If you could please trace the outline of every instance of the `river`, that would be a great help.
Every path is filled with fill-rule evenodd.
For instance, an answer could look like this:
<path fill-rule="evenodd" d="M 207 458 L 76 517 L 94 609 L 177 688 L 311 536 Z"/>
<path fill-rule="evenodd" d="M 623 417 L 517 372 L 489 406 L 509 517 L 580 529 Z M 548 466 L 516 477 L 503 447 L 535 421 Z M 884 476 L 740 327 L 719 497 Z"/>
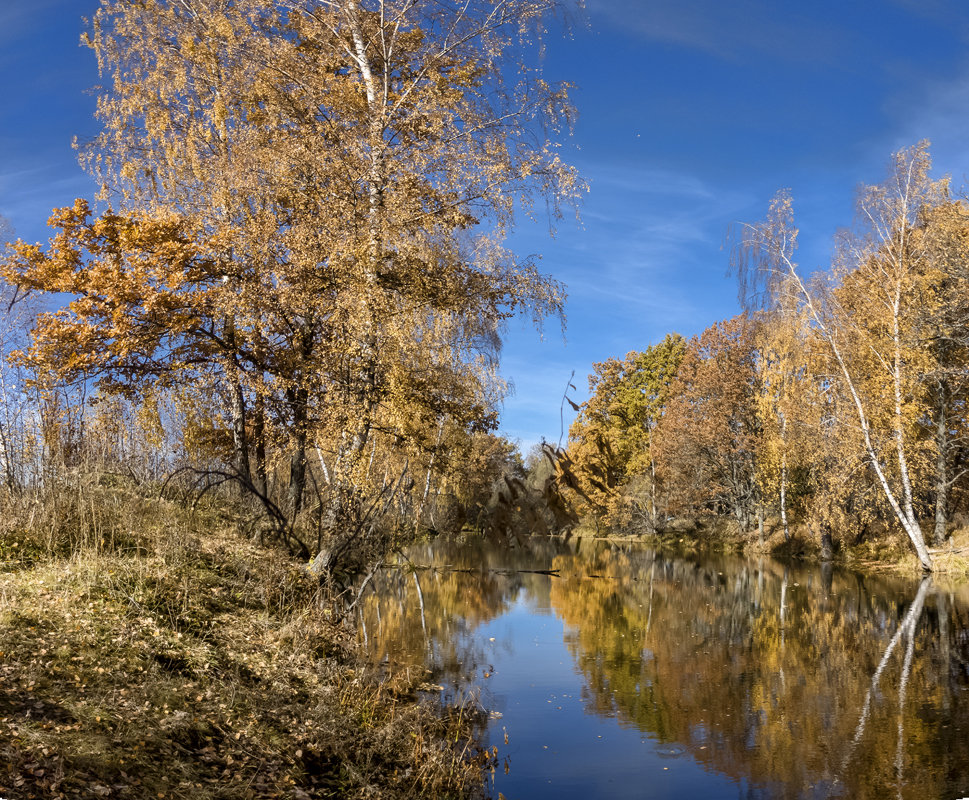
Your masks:
<path fill-rule="evenodd" d="M 512 544 L 437 541 L 408 550 L 409 565 L 384 569 L 360 607 L 359 635 L 372 659 L 389 671 L 426 672 L 427 697 L 450 703 L 478 704 L 489 716 L 479 733 L 485 746 L 498 748 L 498 765 L 488 777 L 490 794 L 513 800 L 613 798 L 908 798 L 949 800 L 969 795 L 969 590 L 947 588 L 925 581 L 861 574 L 829 565 L 782 563 L 769 558 L 667 553 L 637 544 L 535 537 Z"/>

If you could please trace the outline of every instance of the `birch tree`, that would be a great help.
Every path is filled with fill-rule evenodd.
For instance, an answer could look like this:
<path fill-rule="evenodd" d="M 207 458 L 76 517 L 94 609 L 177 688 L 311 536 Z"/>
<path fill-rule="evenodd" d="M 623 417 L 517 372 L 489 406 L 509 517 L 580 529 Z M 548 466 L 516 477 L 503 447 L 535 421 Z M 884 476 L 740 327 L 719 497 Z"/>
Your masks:
<path fill-rule="evenodd" d="M 812 282 L 801 273 L 794 259 L 798 232 L 794 224 L 790 193 L 780 192 L 773 200 L 766 222 L 745 226 L 733 263 L 738 272 L 742 294 L 751 297 L 784 298 L 801 306 L 828 349 L 839 386 L 850 400 L 865 456 L 890 509 L 909 539 L 924 570 L 931 571 L 932 563 L 916 513 L 912 479 L 913 415 L 916 405 L 920 354 L 911 335 L 915 295 L 912 288 L 926 254 L 914 235 L 924 214 L 947 197 L 947 181 L 931 180 L 928 146 L 925 142 L 894 154 L 885 182 L 861 189 L 858 200 L 859 232 L 841 238 L 839 253 L 831 273 Z"/>
<path fill-rule="evenodd" d="M 758 315 L 757 333 L 759 357 L 756 362 L 759 378 L 758 410 L 763 430 L 763 439 L 758 455 L 758 479 L 764 499 L 776 497 L 783 532 L 786 541 L 790 541 L 790 507 L 806 491 L 804 476 L 808 466 L 817 455 L 816 441 L 819 431 L 814 418 L 818 399 L 813 379 L 806 366 L 811 334 L 797 308 L 763 310 Z"/>
<path fill-rule="evenodd" d="M 432 447 L 442 419 L 471 431 L 493 428 L 504 386 L 497 373 L 500 336 L 507 318 L 523 312 L 538 321 L 562 312 L 563 287 L 501 245 L 517 211 L 545 203 L 553 219 L 583 191 L 581 181 L 559 156 L 557 141 L 572 121 L 567 85 L 549 83 L 530 65 L 552 0 L 506 0 L 443 5 L 427 0 L 105 0 L 94 19 L 90 39 L 107 86 L 97 106 L 104 133 L 81 156 L 120 216 L 161 211 L 182 216 L 212 251 L 220 303 L 207 308 L 221 361 L 213 366 L 230 400 L 237 472 L 248 481 L 248 456 L 266 445 L 248 440 L 275 424 L 288 452 L 287 513 L 296 520 L 304 507 L 310 451 L 329 461 L 329 490 L 348 494 L 344 508 L 360 506 L 353 494 L 367 483 L 376 436 L 384 446 Z"/>

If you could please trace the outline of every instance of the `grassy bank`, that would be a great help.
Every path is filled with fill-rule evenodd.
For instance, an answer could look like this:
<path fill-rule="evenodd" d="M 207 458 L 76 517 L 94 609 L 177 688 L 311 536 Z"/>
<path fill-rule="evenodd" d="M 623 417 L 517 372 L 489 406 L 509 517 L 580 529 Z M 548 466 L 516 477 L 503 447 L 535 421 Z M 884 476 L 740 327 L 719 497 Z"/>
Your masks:
<path fill-rule="evenodd" d="M 362 666 L 347 631 L 331 621 L 315 581 L 286 555 L 249 543 L 233 531 L 232 521 L 213 508 L 189 513 L 181 506 L 116 488 L 100 488 L 71 497 L 6 500 L 0 540 L 0 796 L 22 799 L 56 797 L 157 798 L 464 797 L 478 790 L 484 757 L 473 758 L 467 739 L 471 720 L 461 711 L 423 707 L 417 700 L 418 674 L 374 675 Z"/>

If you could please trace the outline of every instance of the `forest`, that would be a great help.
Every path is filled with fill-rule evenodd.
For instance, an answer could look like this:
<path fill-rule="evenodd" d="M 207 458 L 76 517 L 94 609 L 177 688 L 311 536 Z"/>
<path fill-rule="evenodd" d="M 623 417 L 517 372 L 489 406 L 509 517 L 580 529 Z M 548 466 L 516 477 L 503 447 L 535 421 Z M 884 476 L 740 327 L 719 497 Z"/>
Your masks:
<path fill-rule="evenodd" d="M 777 531 L 817 544 L 826 558 L 840 546 L 903 532 L 925 571 L 965 509 L 966 203 L 932 172 L 927 141 L 894 154 L 884 182 L 859 190 L 857 224 L 839 236 L 833 265 L 813 272 L 798 266 L 793 198 L 778 192 L 764 221 L 733 226 L 730 259 L 744 313 L 687 341 L 675 333 L 639 352 L 597 363 L 565 449 L 547 445 L 525 458 L 495 431 L 506 386 L 497 370 L 504 327 L 516 315 L 559 324 L 566 287 L 501 244 L 518 216 L 542 202 L 553 219 L 577 204 L 587 186 L 557 152 L 574 116 L 568 85 L 547 82 L 535 58 L 553 2 L 525 0 L 447 8 L 415 3 L 374 5 L 268 2 L 131 3 L 104 3 L 85 36 L 104 78 L 97 111 L 102 133 L 77 149 L 101 193 L 54 211 L 47 244 L 11 242 L 0 265 L 8 311 L 1 337 L 0 463 L 7 502 L 14 514 L 70 484 L 122 484 L 189 502 L 228 497 L 247 537 L 305 560 L 327 589 L 352 604 L 356 585 L 400 545 L 421 532 L 571 530 L 580 519 L 612 531 L 656 532 L 675 519 L 733 518 L 741 534 L 756 529 L 760 543 Z M 53 528 L 72 524 L 61 510 L 51 514 Z"/>
<path fill-rule="evenodd" d="M 756 529 L 760 546 L 774 530 L 790 541 L 795 529 L 829 559 L 834 548 L 903 533 L 925 571 L 933 569 L 932 552 L 965 524 L 967 455 L 966 376 L 969 313 L 965 303 L 969 261 L 969 204 L 951 190 L 947 179 L 933 179 L 927 141 L 895 153 L 884 182 L 858 190 L 857 225 L 839 234 L 832 266 L 812 273 L 797 265 L 797 232 L 790 193 L 779 191 L 762 222 L 738 224 L 732 232 L 731 269 L 737 278 L 743 314 L 711 325 L 689 341 L 673 332 L 658 344 L 598 363 L 589 379 L 590 396 L 569 431 L 568 456 L 579 485 L 572 493 L 585 516 L 608 527 L 656 532 L 675 518 L 731 517 L 741 533 Z"/>
<path fill-rule="evenodd" d="M 484 525 L 498 479 L 523 470 L 514 446 L 494 433 L 506 386 L 498 373 L 501 333 L 511 317 L 560 325 L 565 287 L 502 244 L 517 216 L 539 208 L 553 220 L 577 203 L 585 184 L 558 152 L 574 116 L 567 84 L 545 80 L 536 55 L 555 4 L 552 0 L 475 0 L 462 4 L 296 0 L 107 0 L 90 20 L 82 40 L 98 61 L 97 137 L 74 144 L 98 193 L 64 202 L 50 217 L 47 243 L 24 242 L 4 227 L 0 388 L 0 632 L 1 718 L 0 793 L 15 796 L 306 796 L 440 796 L 471 791 L 489 758 L 469 738 L 472 709 L 428 710 L 415 702 L 420 673 L 370 675 L 359 664 L 344 622 L 384 560 L 416 536 Z"/>

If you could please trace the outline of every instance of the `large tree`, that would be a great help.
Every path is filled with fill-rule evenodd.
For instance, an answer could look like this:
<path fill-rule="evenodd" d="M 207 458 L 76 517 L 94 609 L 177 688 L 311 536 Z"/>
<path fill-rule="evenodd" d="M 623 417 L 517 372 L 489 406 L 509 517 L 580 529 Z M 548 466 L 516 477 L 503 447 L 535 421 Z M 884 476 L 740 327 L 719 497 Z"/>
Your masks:
<path fill-rule="evenodd" d="M 309 454 L 315 444 L 334 496 L 332 532 L 346 527 L 338 516 L 358 510 L 376 445 L 431 449 L 443 421 L 471 430 L 492 428 L 503 386 L 496 373 L 502 323 L 512 314 L 531 311 L 537 320 L 562 310 L 562 287 L 500 246 L 516 210 L 547 199 L 553 215 L 581 189 L 574 172 L 559 159 L 555 138 L 571 117 L 566 86 L 548 83 L 535 68 L 531 37 L 541 31 L 551 0 L 507 0 L 444 5 L 428 0 L 105 0 L 94 19 L 90 41 L 109 86 L 98 102 L 104 133 L 81 154 L 122 218 L 178 213 L 208 252 L 220 302 L 204 307 L 198 324 L 219 340 L 211 361 L 229 403 L 240 478 L 250 480 L 249 456 L 265 445 L 251 440 L 273 424 L 288 455 L 288 513 L 295 519 L 303 506 Z M 327 569 L 326 544 L 318 567 Z"/>
<path fill-rule="evenodd" d="M 776 501 L 785 538 L 790 539 L 790 508 L 809 490 L 806 479 L 811 465 L 817 458 L 819 387 L 809 367 L 813 334 L 799 309 L 788 306 L 765 309 L 756 315 L 758 340 L 756 345 L 759 355 L 756 361 L 759 388 L 758 409 L 763 435 L 757 458 L 757 474 L 761 493 L 765 501 Z"/>
<path fill-rule="evenodd" d="M 647 527 L 655 529 L 661 512 L 653 448 L 654 433 L 670 396 L 670 391 L 686 349 L 686 341 L 678 334 L 673 333 L 641 352 L 632 351 L 622 359 L 611 358 L 594 365 L 594 372 L 589 377 L 590 399 L 582 404 L 579 414 L 571 426 L 568 452 L 593 514 L 604 514 L 606 523 L 628 523 L 628 513 L 644 521 Z"/>

